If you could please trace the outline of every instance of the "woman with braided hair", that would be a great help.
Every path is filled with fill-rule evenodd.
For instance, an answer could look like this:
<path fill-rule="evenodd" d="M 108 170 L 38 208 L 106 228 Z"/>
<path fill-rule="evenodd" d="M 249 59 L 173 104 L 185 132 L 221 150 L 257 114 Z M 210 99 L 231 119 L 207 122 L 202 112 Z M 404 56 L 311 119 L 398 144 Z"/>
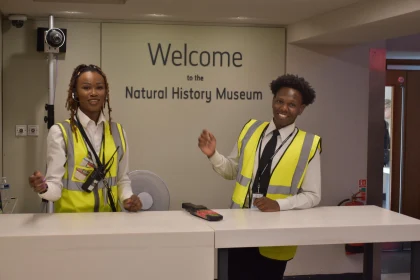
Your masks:
<path fill-rule="evenodd" d="M 106 76 L 98 66 L 82 64 L 75 68 L 70 81 L 66 106 L 67 110 L 70 111 L 70 119 L 51 126 L 47 139 L 47 169 L 45 178 L 38 170 L 29 177 L 29 182 L 34 191 L 43 199 L 54 202 L 55 213 L 69 212 L 101 212 L 120 211 L 119 200 L 127 211 L 134 212 L 138 211 L 143 207 L 140 199 L 132 192 L 130 179 L 128 177 L 128 147 L 125 132 L 120 124 L 111 121 L 111 113 L 109 87 Z M 107 121 L 104 112 L 106 106 L 108 110 L 108 119 Z"/>

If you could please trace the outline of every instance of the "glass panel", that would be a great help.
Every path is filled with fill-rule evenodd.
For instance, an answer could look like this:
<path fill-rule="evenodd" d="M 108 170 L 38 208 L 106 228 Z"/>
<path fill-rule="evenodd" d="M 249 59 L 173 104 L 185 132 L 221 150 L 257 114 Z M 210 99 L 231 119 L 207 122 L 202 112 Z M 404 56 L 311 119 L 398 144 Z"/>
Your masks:
<path fill-rule="evenodd" d="M 392 145 L 391 141 L 392 129 L 392 99 L 394 91 L 394 86 L 385 86 L 385 98 L 384 119 L 385 123 L 384 140 L 384 155 L 383 178 L 383 208 L 390 209 L 391 182 L 390 177 L 391 179 L 391 153 Z"/>
<path fill-rule="evenodd" d="M 394 86 L 385 86 L 385 97 L 384 120 L 385 124 L 384 139 L 384 155 L 383 178 L 383 208 L 390 210 L 391 188 L 391 163 L 392 159 L 391 155 L 392 145 L 392 117 L 393 113 L 392 102 L 394 91 Z M 382 246 L 383 251 L 401 251 L 402 247 L 402 243 L 383 243 Z"/>

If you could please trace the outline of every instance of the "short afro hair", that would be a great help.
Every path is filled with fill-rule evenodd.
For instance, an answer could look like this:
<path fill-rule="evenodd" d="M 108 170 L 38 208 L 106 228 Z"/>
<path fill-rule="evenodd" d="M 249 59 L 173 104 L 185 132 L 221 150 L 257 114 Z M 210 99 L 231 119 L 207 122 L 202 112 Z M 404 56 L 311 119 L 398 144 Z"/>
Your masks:
<path fill-rule="evenodd" d="M 302 104 L 307 105 L 312 104 L 314 101 L 316 96 L 315 91 L 304 78 L 300 77 L 296 75 L 288 74 L 279 77 L 271 82 L 270 87 L 274 97 L 281 88 L 286 87 L 294 89 L 300 92 L 302 99 Z"/>

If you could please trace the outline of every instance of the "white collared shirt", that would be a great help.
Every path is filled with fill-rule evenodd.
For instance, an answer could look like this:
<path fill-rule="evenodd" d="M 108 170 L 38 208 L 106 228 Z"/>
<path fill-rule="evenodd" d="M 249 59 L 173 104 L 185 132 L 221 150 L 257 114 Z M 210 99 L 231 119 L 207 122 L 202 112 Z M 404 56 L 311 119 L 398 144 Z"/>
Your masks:
<path fill-rule="evenodd" d="M 313 207 L 319 204 L 321 197 L 321 176 L 320 155 L 319 148 L 308 165 L 307 170 L 300 189 L 297 195 L 277 200 L 281 211 L 293 209 L 304 209 Z M 238 172 L 238 165 L 240 154 L 238 153 L 237 142 L 235 145 L 231 153 L 227 158 L 216 151 L 214 155 L 210 159 L 214 170 L 224 178 L 230 180 L 235 180 Z M 292 135 L 284 144 L 274 157 L 271 166 L 271 172 L 272 172 L 286 149 L 288 147 L 298 130 L 295 127 L 295 123 L 280 129 L 277 141 L 276 151 L 283 141 L 291 134 Z M 258 167 L 258 163 L 267 142 L 271 139 L 273 131 L 276 129 L 274 122 L 271 120 L 266 130 L 261 142 L 261 150 L 258 144 L 255 160 L 252 181 L 253 183 Z"/>
<path fill-rule="evenodd" d="M 64 139 L 60 127 L 57 125 L 53 125 L 50 129 L 47 139 L 47 171 L 45 177 L 46 182 L 48 186 L 48 190 L 43 194 L 38 194 L 42 198 L 51 201 L 56 201 L 61 198 L 62 185 L 62 181 L 65 171 L 65 164 L 67 160 L 66 155 L 66 149 Z M 102 141 L 103 128 L 103 124 L 106 120 L 104 115 L 101 113 L 97 124 L 79 109 L 77 115 L 96 153 L 99 155 Z M 121 202 L 132 196 L 131 182 L 127 174 L 128 172 L 128 145 L 125 132 L 123 129 L 124 136 L 126 140 L 126 151 L 119 164 L 117 178 L 118 194 Z"/>

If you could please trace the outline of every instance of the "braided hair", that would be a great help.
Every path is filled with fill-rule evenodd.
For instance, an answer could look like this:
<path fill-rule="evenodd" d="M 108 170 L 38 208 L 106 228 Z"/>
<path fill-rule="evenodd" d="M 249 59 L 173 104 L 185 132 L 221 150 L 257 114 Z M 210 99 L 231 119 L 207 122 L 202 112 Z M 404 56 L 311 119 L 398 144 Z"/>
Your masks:
<path fill-rule="evenodd" d="M 68 95 L 65 107 L 70 111 L 70 124 L 72 132 L 76 134 L 76 141 L 77 139 L 76 128 L 76 124 L 74 118 L 79 105 L 79 103 L 74 99 L 73 95 L 76 91 L 78 78 L 82 73 L 87 72 L 95 72 L 99 74 L 103 77 L 105 85 L 105 95 L 106 101 L 102 109 L 102 114 L 106 105 L 108 108 L 109 122 L 110 124 L 112 119 L 111 116 L 112 109 L 110 106 L 109 86 L 108 83 L 107 78 L 105 74 L 100 67 L 93 65 L 89 65 L 81 64 L 74 69 L 70 82 L 68 91 Z M 109 124 L 109 128 L 111 135 L 112 133 L 111 126 Z"/>

